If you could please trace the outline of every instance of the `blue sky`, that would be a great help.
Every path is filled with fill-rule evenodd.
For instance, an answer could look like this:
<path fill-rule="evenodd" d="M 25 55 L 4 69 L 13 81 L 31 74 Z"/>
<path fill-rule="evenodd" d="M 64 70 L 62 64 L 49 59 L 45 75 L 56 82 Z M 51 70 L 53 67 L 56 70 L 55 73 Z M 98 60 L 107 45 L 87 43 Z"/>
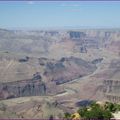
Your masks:
<path fill-rule="evenodd" d="M 37 2 L 38 1 L 32 2 L 33 1 L 15 2 L 5 2 L 1 1 L 0 4 L 0 28 L 37 28 L 66 27 L 82 27 L 80 26 L 89 27 L 120 27 L 120 2 L 118 1 L 98 1 L 75 1 L 77 2 L 64 1 L 52 2 L 54 1 L 45 2 L 41 1 Z"/>

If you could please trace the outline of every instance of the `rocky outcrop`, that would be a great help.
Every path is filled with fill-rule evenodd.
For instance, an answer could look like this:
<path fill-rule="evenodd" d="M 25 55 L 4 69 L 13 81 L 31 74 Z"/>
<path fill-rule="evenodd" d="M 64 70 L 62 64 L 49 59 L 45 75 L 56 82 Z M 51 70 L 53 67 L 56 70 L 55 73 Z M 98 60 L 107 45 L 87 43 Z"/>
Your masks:
<path fill-rule="evenodd" d="M 119 103 L 120 101 L 120 96 L 113 94 L 108 94 L 104 97 L 108 98 L 106 99 L 112 102 Z"/>
<path fill-rule="evenodd" d="M 0 86 L 0 99 L 6 99 L 19 97 L 28 96 L 34 96 L 45 95 L 46 93 L 46 87 L 45 83 L 41 81 L 41 79 L 40 75 L 34 75 L 34 77 L 32 79 L 26 80 L 17 81 L 13 82 L 1 83 Z"/>
<path fill-rule="evenodd" d="M 52 48 L 53 49 L 57 44 L 58 46 L 60 45 L 58 52 L 59 54 L 60 48 L 63 41 L 64 43 L 64 47 L 67 48 L 69 43 L 72 47 L 69 52 L 73 49 L 77 47 L 80 52 L 84 50 L 79 50 L 84 48 L 81 47 L 83 47 L 88 50 L 89 48 L 96 49 L 108 47 L 106 48 L 109 50 L 119 51 L 119 38 L 120 34 L 119 30 L 101 30 L 103 29 L 95 30 L 91 29 L 81 30 L 42 30 L 29 31 L 15 30 L 6 30 L 0 29 L 0 41 L 1 47 L 0 45 L 0 50 L 4 51 L 24 53 L 31 54 L 38 54 L 36 55 L 45 54 L 43 55 L 50 53 Z M 111 41 L 113 40 L 118 40 L 116 41 Z M 57 52 L 53 50 L 52 53 L 53 52 Z"/>
<path fill-rule="evenodd" d="M 104 80 L 103 83 L 102 89 L 101 89 L 105 98 L 110 101 L 113 102 L 120 102 L 120 80 Z"/>
<path fill-rule="evenodd" d="M 19 62 L 28 62 L 29 58 L 27 55 L 25 58 L 21 58 L 20 57 Z"/>
<path fill-rule="evenodd" d="M 80 39 L 86 36 L 87 35 L 83 32 L 75 31 L 71 31 L 69 32 L 70 38 L 75 40 Z"/>
<path fill-rule="evenodd" d="M 38 95 L 42 95 L 46 94 L 46 84 L 48 87 L 47 92 L 51 94 L 57 92 L 56 85 L 58 89 L 59 85 L 90 74 L 94 72 L 99 65 L 103 65 L 97 71 L 94 76 L 96 82 L 99 78 L 105 80 L 119 80 L 120 76 L 120 62 L 118 61 L 111 63 L 110 67 L 106 66 L 106 64 L 110 64 L 112 58 L 110 50 L 118 54 L 120 46 L 120 31 L 116 29 L 116 30 L 113 29 L 109 30 L 105 30 L 100 29 L 96 30 L 89 29 L 89 30 L 59 30 L 39 30 L 31 31 L 23 30 L 25 31 L 19 30 L 8 30 L 0 29 L 0 50 L 3 51 L 0 55 L 0 95 L 2 99 L 7 98 L 26 96 Z M 119 96 L 118 92 L 120 87 L 113 84 L 111 85 L 103 82 L 101 89 L 103 93 L 107 96 L 111 94 L 112 95 Z M 32 75 L 37 72 L 41 72 L 41 76 L 35 74 L 32 80 Z M 46 83 L 42 83 L 41 77 L 43 78 Z M 74 57 L 70 57 L 70 55 L 80 57 L 78 58 Z M 103 57 L 104 61 L 101 63 Z M 89 61 L 83 60 L 83 59 L 87 59 Z M 108 61 L 110 63 L 104 63 Z M 86 88 L 89 92 L 88 86 L 87 88 Z M 90 87 L 93 88 L 92 84 Z M 20 53 L 22 55 L 19 57 Z M 116 56 L 115 60 L 118 57 Z M 16 80 L 20 80 L 16 82 Z M 14 60 L 13 58 L 14 55 Z"/>
<path fill-rule="evenodd" d="M 103 58 L 97 58 L 99 59 L 95 59 L 91 62 L 94 64 L 97 64 L 102 62 Z"/>
<path fill-rule="evenodd" d="M 96 70 L 96 66 L 95 65 L 91 63 L 86 61 L 79 58 L 73 57 L 69 57 L 71 58 L 63 58 L 60 60 L 53 62 L 49 62 L 46 64 L 46 68 L 44 74 L 48 80 L 49 81 L 55 82 L 57 85 L 65 83 L 73 80 L 84 76 L 90 74 Z"/>

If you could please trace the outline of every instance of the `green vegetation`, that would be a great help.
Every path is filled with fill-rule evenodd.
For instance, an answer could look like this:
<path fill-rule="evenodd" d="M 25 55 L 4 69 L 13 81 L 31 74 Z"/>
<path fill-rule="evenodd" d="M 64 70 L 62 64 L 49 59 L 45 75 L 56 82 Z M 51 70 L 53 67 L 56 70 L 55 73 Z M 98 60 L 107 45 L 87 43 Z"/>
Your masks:
<path fill-rule="evenodd" d="M 114 103 L 106 102 L 105 107 L 105 109 L 113 113 L 120 111 L 120 104 Z"/>
<path fill-rule="evenodd" d="M 120 105 L 116 103 L 104 102 L 106 103 L 101 104 L 96 102 L 92 102 L 89 106 L 84 107 L 80 107 L 77 112 L 78 114 L 79 112 L 80 117 L 84 119 L 109 119 L 115 117 L 111 114 L 119 111 L 120 111 Z M 68 113 L 65 113 L 65 118 L 68 119 L 72 119 L 72 115 Z"/>
<path fill-rule="evenodd" d="M 105 108 L 96 103 L 92 103 L 90 106 L 81 108 L 78 110 L 78 112 L 81 116 L 82 118 L 91 119 L 89 118 L 102 119 L 109 119 L 113 117 L 111 112 L 109 110 L 103 109 Z"/>
<path fill-rule="evenodd" d="M 71 119 L 71 114 L 67 112 L 67 113 L 64 114 L 64 118 L 67 119 Z"/>

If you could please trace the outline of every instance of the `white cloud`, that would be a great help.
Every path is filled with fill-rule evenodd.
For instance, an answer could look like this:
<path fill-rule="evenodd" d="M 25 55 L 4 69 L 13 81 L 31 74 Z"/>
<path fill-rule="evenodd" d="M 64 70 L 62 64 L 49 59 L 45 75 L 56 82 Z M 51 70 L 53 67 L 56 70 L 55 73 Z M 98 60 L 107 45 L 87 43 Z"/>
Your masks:
<path fill-rule="evenodd" d="M 34 1 L 27 1 L 27 4 L 31 5 L 34 4 Z"/>
<path fill-rule="evenodd" d="M 80 5 L 76 4 L 62 4 L 59 6 L 66 7 L 80 7 Z"/>

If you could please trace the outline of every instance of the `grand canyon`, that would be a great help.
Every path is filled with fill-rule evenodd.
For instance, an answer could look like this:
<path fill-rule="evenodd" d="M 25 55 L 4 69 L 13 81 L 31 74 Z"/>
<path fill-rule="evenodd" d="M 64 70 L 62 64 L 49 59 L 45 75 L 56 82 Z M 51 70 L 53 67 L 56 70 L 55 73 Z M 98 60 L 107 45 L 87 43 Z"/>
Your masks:
<path fill-rule="evenodd" d="M 70 29 L 36 30 L 18 30 L 0 29 L 0 116 L 3 118 L 48 118 L 52 115 L 56 118 L 62 118 L 64 112 L 69 112 L 71 113 L 77 110 L 81 101 L 87 101 L 94 100 L 101 101 L 120 102 L 120 29 Z M 6 111 L 3 115 L 3 110 L 4 108 Z"/>

